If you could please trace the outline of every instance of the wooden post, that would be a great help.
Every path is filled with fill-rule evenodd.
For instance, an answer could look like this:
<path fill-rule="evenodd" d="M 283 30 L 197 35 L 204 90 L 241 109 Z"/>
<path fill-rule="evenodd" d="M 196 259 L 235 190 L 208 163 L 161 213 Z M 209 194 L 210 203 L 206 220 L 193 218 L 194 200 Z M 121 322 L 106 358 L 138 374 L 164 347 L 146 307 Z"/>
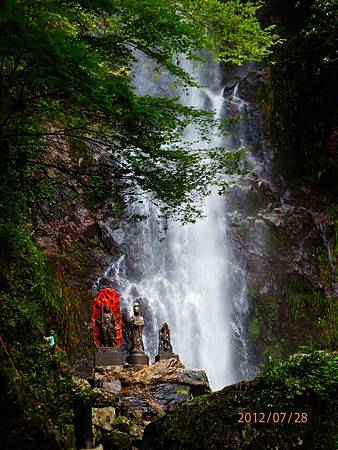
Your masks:
<path fill-rule="evenodd" d="M 75 445 L 77 449 L 90 449 L 94 446 L 93 442 L 92 423 L 92 405 L 91 400 L 87 399 L 76 399 L 74 405 L 74 423 L 75 441 Z"/>
<path fill-rule="evenodd" d="M 20 378 L 20 374 L 15 366 L 13 361 L 5 344 L 3 340 L 2 336 L 0 336 L 0 341 L 7 356 L 9 360 L 9 361 L 13 368 L 17 376 Z"/>

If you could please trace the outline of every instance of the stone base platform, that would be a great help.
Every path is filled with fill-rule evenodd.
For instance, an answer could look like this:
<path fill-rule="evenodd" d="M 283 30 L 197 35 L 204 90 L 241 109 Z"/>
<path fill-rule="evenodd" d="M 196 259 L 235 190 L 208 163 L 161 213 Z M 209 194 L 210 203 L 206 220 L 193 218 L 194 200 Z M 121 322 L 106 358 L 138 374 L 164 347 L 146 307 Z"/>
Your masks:
<path fill-rule="evenodd" d="M 128 356 L 126 360 L 127 363 L 131 365 L 149 365 L 149 357 L 143 352 L 139 352 L 137 353 L 133 353 Z"/>
<path fill-rule="evenodd" d="M 172 352 L 165 352 L 158 354 L 155 358 L 155 362 L 164 361 L 164 360 L 173 359 L 179 360 L 179 355 L 175 354 Z"/>
<path fill-rule="evenodd" d="M 95 367 L 102 366 L 107 366 L 111 367 L 117 365 L 123 365 L 124 363 L 123 353 L 119 350 L 111 347 L 101 347 L 95 352 L 94 359 L 94 363 Z"/>

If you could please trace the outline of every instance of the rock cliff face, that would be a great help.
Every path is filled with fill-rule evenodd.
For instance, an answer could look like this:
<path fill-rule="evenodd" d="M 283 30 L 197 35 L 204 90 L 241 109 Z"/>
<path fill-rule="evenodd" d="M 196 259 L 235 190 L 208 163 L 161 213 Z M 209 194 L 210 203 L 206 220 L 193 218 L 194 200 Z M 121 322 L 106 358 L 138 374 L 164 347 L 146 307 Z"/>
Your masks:
<path fill-rule="evenodd" d="M 228 106 L 235 116 L 241 113 L 246 125 L 242 126 L 235 121 L 230 127 L 235 139 L 244 134 L 249 143 L 249 173 L 238 180 L 230 188 L 226 199 L 227 220 L 234 250 L 235 258 L 246 271 L 247 279 L 248 311 L 243 314 L 244 328 L 248 330 L 249 353 L 252 365 L 260 365 L 267 355 L 286 356 L 296 351 L 302 345 L 334 348 L 335 339 L 336 302 L 338 291 L 336 271 L 337 251 L 337 228 L 336 213 L 330 198 L 320 195 L 308 187 L 302 186 L 290 193 L 278 169 L 278 159 L 271 148 L 264 131 L 262 113 L 258 105 L 257 93 L 268 74 L 259 67 L 254 67 L 236 79 L 231 70 L 226 70 L 226 85 L 232 86 L 238 82 L 237 98 L 229 101 Z M 241 110 L 238 106 L 239 99 L 245 103 Z"/>
<path fill-rule="evenodd" d="M 93 283 L 110 263 L 123 250 L 118 232 L 114 235 L 121 222 L 121 209 L 122 205 L 118 191 L 118 185 L 112 185 L 110 170 L 108 171 L 105 185 L 94 176 L 105 172 L 106 168 L 111 162 L 103 145 L 81 145 L 77 142 L 67 143 L 57 135 L 48 141 L 48 150 L 41 163 L 46 168 L 42 176 L 47 178 L 48 195 L 31 212 L 37 241 L 61 279 L 66 279 L 78 293 L 81 302 L 78 306 L 78 325 L 80 330 L 78 351 L 74 351 L 75 368 L 80 375 L 87 374 L 90 369 L 93 349 L 91 334 L 88 324 L 93 300 Z M 49 130 L 54 131 L 53 125 Z"/>
<path fill-rule="evenodd" d="M 36 232 L 40 246 L 51 259 L 59 270 L 70 279 L 73 285 L 90 289 L 95 279 L 102 274 L 103 268 L 108 265 L 113 256 L 121 252 L 119 238 L 114 233 L 120 219 L 122 203 L 118 194 L 118 185 L 112 185 L 111 172 L 107 171 L 106 183 L 97 180 L 95 173 L 105 173 L 111 162 L 103 145 L 82 145 L 65 143 L 61 137 L 56 136 L 49 143 L 48 150 L 43 162 L 47 169 L 47 177 L 55 181 L 49 195 L 49 201 L 45 200 L 39 205 L 39 209 L 32 211 Z"/>
<path fill-rule="evenodd" d="M 107 368 L 101 367 L 96 368 L 93 376 L 85 380 L 77 379 L 77 383 L 91 387 L 91 394 L 93 401 L 93 428 L 96 445 L 101 444 L 105 450 L 120 450 L 134 448 L 140 448 L 144 429 L 154 418 L 169 412 L 181 404 L 193 398 L 211 392 L 205 371 L 194 369 L 187 369 L 178 361 L 173 359 L 156 363 L 150 366 L 128 366 L 120 367 L 116 366 Z"/>
<path fill-rule="evenodd" d="M 312 186 L 312 188 L 329 196 L 333 203 L 337 198 L 338 143 L 337 138 L 337 71 L 336 46 L 337 34 L 335 1 L 328 0 L 324 2 L 310 0 L 290 1 L 268 0 L 267 5 L 269 18 L 277 25 L 277 32 L 285 40 L 284 44 L 276 47 L 274 57 L 275 64 L 269 66 L 269 76 L 261 92 L 268 131 L 279 162 L 280 171 L 296 189 L 299 184 L 305 183 Z"/>
<path fill-rule="evenodd" d="M 337 303 L 338 291 L 337 280 L 338 238 L 337 177 L 337 107 L 336 58 L 331 56 L 336 51 L 333 44 L 336 33 L 336 19 L 332 2 L 299 1 L 299 2 L 269 0 L 264 21 L 273 21 L 277 26 L 277 30 L 286 41 L 274 51 L 275 64 L 270 66 L 261 74 L 251 75 L 240 83 L 239 89 L 244 99 L 249 100 L 251 108 L 257 111 L 252 115 L 258 117 L 258 102 L 263 113 L 261 120 L 268 133 L 274 166 L 269 180 L 262 180 L 257 171 L 257 179 L 232 189 L 229 216 L 238 257 L 248 269 L 250 311 L 248 318 L 253 353 L 283 356 L 296 350 L 299 345 L 334 348 L 337 340 Z M 267 167 L 268 161 L 261 152 L 262 146 L 257 139 L 252 152 L 258 156 L 261 168 Z M 243 207 L 243 198 L 247 200 L 247 206 Z M 285 189 L 286 184 L 290 192 Z"/>
<path fill-rule="evenodd" d="M 246 270 L 248 277 L 248 295 L 251 310 L 248 314 L 248 327 L 251 341 L 258 357 L 270 354 L 285 356 L 297 350 L 300 345 L 327 346 L 334 346 L 335 299 L 337 299 L 337 285 L 335 267 L 336 254 L 335 231 L 335 221 L 323 213 L 323 207 L 314 204 L 310 206 L 305 202 L 296 200 L 288 204 L 282 204 L 273 198 L 270 190 L 256 181 L 245 193 L 247 199 L 252 198 L 252 212 L 247 216 L 233 201 L 228 216 L 236 251 L 237 257 Z M 245 188 L 237 187 L 232 191 L 232 196 L 242 196 Z M 265 207 L 256 207 L 265 203 Z"/>

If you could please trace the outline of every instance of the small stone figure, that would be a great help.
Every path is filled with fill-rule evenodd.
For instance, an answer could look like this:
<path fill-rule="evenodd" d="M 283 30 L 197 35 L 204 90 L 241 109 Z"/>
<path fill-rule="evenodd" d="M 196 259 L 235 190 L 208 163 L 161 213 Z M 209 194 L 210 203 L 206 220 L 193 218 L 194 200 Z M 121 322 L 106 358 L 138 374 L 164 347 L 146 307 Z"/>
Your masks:
<path fill-rule="evenodd" d="M 100 326 L 101 335 L 103 346 L 107 347 L 109 346 L 113 347 L 117 345 L 115 333 L 115 322 L 113 314 L 110 310 L 110 307 L 107 305 L 104 307 L 100 317 L 97 321 Z"/>
<path fill-rule="evenodd" d="M 165 321 L 162 326 L 159 332 L 159 354 L 169 352 L 173 352 L 171 341 L 170 330 L 168 325 Z"/>
<path fill-rule="evenodd" d="M 179 356 L 175 354 L 174 354 L 171 342 L 171 338 L 170 331 L 168 324 L 166 322 L 164 323 L 163 323 L 161 328 L 159 331 L 159 353 L 155 358 L 155 362 L 158 362 L 162 360 L 165 360 L 173 358 L 179 360 Z"/>
<path fill-rule="evenodd" d="M 149 365 L 149 360 L 148 356 L 144 352 L 144 347 L 143 343 L 142 336 L 144 325 L 144 320 L 140 313 L 140 304 L 136 302 L 133 309 L 135 314 L 130 318 L 129 322 L 132 342 L 130 354 L 127 358 L 127 363 L 135 365 Z"/>

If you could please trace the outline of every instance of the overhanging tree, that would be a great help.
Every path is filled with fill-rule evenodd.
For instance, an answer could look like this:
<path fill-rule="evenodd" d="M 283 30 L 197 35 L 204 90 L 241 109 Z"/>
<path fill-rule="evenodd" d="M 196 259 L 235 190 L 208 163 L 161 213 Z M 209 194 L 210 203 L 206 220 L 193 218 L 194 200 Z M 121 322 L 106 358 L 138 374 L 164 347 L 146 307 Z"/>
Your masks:
<path fill-rule="evenodd" d="M 179 55 L 195 60 L 199 51 L 208 49 L 217 60 L 238 63 L 265 58 L 277 38 L 270 28 L 262 30 L 255 15 L 260 4 L 231 0 L 224 3 L 217 0 L 90 0 L 85 1 L 21 0 L 5 0 L 0 7 L 0 50 L 1 56 L 0 77 L 0 138 L 3 187 L 17 193 L 24 189 L 23 181 L 28 170 L 31 177 L 35 167 L 42 163 L 41 157 L 49 141 L 57 135 L 66 140 L 105 143 L 110 149 L 112 178 L 122 179 L 128 189 L 136 183 L 145 191 L 152 190 L 169 212 L 191 204 L 191 193 L 202 191 L 221 168 L 233 166 L 236 155 L 226 158 L 223 151 L 213 153 L 213 164 L 207 164 L 201 152 L 189 150 L 180 144 L 181 134 L 188 123 L 195 123 L 203 129 L 212 118 L 207 113 L 183 106 L 173 99 L 138 96 L 132 86 L 130 72 L 136 49 L 144 53 L 183 82 L 189 84 L 197 83 L 179 65 Z"/>

